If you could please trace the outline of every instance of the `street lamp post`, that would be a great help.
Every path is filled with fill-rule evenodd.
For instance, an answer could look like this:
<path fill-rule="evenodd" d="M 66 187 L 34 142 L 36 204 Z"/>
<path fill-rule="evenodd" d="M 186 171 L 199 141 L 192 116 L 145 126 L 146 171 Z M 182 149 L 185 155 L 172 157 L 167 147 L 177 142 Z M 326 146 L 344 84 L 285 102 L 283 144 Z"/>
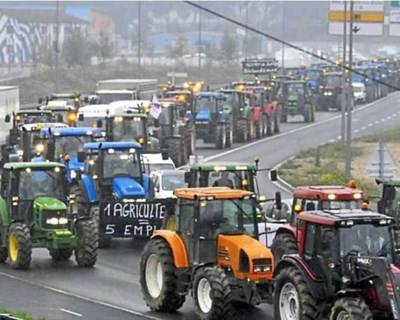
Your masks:
<path fill-rule="evenodd" d="M 346 71 L 343 67 L 342 70 L 342 92 L 341 119 L 341 139 L 343 143 L 344 144 L 346 140 L 345 136 L 346 130 L 345 125 L 346 127 L 346 93 L 347 95 L 346 88 Z M 346 65 L 347 58 L 346 60 L 347 40 L 347 0 L 344 0 L 344 18 L 345 16 L 343 27 L 343 54 L 342 65 Z"/>
<path fill-rule="evenodd" d="M 138 35 L 138 48 L 137 53 L 138 71 L 138 77 L 140 80 L 142 71 L 141 68 L 141 1 L 139 0 L 138 3 L 138 31 L 137 29 Z"/>

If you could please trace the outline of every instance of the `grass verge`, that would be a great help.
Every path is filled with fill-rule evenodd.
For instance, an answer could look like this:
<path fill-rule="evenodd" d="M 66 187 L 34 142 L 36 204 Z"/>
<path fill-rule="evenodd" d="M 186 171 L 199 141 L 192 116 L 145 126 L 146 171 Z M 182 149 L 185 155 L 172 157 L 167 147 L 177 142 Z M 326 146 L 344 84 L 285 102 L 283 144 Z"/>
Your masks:
<path fill-rule="evenodd" d="M 21 312 L 17 312 L 11 311 L 2 307 L 0 307 L 0 315 L 11 315 L 14 317 L 25 320 L 45 320 L 45 318 L 41 318 L 35 317 L 27 313 Z"/>

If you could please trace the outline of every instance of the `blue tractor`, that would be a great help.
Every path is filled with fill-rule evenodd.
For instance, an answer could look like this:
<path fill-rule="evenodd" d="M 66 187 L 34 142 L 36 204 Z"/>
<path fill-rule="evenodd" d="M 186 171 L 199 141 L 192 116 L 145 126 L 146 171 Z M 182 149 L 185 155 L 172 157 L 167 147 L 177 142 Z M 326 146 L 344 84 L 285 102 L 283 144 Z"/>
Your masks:
<path fill-rule="evenodd" d="M 196 95 L 194 104 L 195 118 L 196 137 L 203 140 L 207 143 L 215 143 L 217 149 L 222 149 L 230 147 L 233 139 L 232 132 L 233 125 L 232 120 L 232 113 L 229 106 L 226 103 L 226 98 L 224 94 L 217 92 L 201 92 Z"/>
<path fill-rule="evenodd" d="M 141 150 L 142 146 L 136 142 L 92 142 L 84 145 L 84 152 L 79 152 L 78 161 L 85 161 L 85 168 L 80 178 L 79 185 L 79 192 L 75 192 L 78 212 L 87 214 L 94 217 L 99 229 L 99 235 L 100 245 L 105 246 L 113 237 L 122 238 L 140 237 L 145 238 L 151 236 L 152 232 L 161 226 L 163 217 L 166 209 L 164 204 L 153 201 L 154 188 L 149 176 L 145 173 Z"/>
<path fill-rule="evenodd" d="M 84 144 L 93 141 L 102 137 L 102 132 L 100 128 L 80 127 L 68 127 L 66 128 L 45 128 L 41 130 L 41 136 L 44 142 L 46 140 L 46 149 L 44 153 L 44 157 L 46 160 L 60 162 L 64 164 L 66 168 L 66 176 L 71 188 L 75 189 L 77 186 L 78 177 L 84 171 L 84 162 L 78 160 L 78 153 L 83 150 Z"/>

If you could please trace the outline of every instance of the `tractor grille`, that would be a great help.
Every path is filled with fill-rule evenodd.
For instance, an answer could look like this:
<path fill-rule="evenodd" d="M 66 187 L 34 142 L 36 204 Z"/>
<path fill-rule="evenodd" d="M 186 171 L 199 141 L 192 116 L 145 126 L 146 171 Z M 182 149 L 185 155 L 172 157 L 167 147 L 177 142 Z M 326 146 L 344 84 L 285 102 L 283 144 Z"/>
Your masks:
<path fill-rule="evenodd" d="M 56 210 L 44 210 L 42 213 L 41 222 L 42 226 L 47 229 L 57 229 L 64 228 L 67 226 L 65 225 L 51 225 L 46 223 L 47 219 L 55 218 L 66 217 L 66 215 L 64 211 Z"/>
<path fill-rule="evenodd" d="M 270 266 L 272 264 L 272 260 L 268 258 L 264 258 L 262 259 L 253 259 L 253 266 Z"/>

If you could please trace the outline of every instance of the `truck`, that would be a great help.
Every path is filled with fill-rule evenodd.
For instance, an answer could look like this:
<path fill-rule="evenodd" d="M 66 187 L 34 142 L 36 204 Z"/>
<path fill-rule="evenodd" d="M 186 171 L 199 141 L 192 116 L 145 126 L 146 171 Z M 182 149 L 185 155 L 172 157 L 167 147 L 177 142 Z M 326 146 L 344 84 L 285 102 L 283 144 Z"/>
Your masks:
<path fill-rule="evenodd" d="M 2 119 L 2 122 L 0 126 L 0 145 L 4 145 L 8 142 L 7 139 L 10 129 L 12 129 L 12 123 L 8 122 L 9 123 L 5 122 L 6 116 L 14 113 L 18 112 L 20 108 L 19 93 L 19 88 L 15 86 L 0 86 L 0 119 Z"/>
<path fill-rule="evenodd" d="M 98 97 L 98 103 L 102 104 L 106 104 L 110 103 L 114 101 L 123 100 L 132 100 L 145 99 L 150 100 L 153 96 L 157 94 L 158 88 L 158 81 L 155 79 L 110 79 L 108 80 L 102 80 L 97 82 L 96 87 L 96 92 L 95 92 Z"/>

